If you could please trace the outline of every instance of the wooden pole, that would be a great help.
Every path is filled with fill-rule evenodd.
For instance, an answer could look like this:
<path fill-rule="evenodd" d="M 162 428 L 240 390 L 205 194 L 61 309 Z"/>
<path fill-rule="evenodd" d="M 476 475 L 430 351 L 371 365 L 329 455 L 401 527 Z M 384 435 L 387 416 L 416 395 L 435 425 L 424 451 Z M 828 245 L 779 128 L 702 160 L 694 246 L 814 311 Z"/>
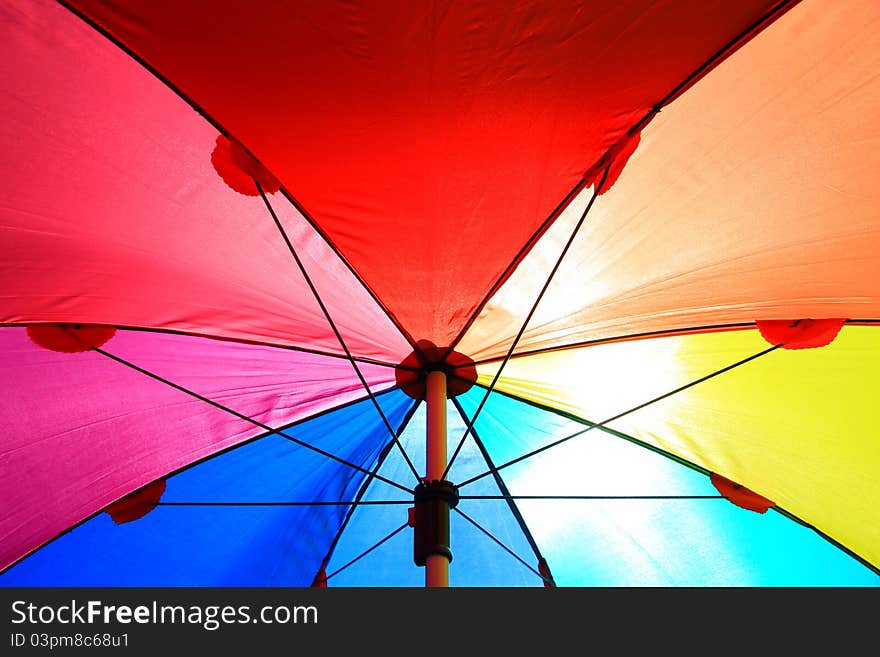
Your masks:
<path fill-rule="evenodd" d="M 446 375 L 440 371 L 432 371 L 427 374 L 426 391 L 427 420 L 426 425 L 426 477 L 428 481 L 441 480 L 447 465 L 447 442 L 446 409 L 447 388 Z M 426 587 L 448 587 L 449 562 L 444 555 L 433 554 L 426 557 L 426 566 L 425 581 Z"/>

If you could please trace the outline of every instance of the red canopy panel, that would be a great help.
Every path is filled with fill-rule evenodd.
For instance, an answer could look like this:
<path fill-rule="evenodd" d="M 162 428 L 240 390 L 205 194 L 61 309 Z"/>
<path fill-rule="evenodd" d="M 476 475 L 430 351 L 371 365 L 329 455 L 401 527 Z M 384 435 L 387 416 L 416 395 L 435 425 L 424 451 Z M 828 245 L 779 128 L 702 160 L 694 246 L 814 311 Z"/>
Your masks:
<path fill-rule="evenodd" d="M 448 345 L 482 302 L 488 291 L 585 173 L 629 129 L 700 66 L 779 3 L 774 0 L 725 1 L 517 2 L 379 2 L 245 3 L 229 0 L 200 3 L 73 0 L 70 4 L 147 63 L 262 161 L 311 217 L 413 339 Z"/>

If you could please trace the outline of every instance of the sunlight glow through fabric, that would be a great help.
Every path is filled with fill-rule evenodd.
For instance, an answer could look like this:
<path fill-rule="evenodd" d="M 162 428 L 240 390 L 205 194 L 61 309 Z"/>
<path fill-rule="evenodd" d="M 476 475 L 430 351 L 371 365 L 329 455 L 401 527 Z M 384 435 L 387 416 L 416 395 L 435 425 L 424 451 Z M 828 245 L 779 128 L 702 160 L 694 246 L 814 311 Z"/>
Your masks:
<path fill-rule="evenodd" d="M 412 492 L 426 471 L 427 391 L 433 372 L 445 376 L 437 408 L 448 433 L 446 479 L 459 488 L 450 521 L 451 586 L 880 586 L 880 188 L 880 6 L 874 1 L 583 0 L 431 3 L 256 3 L 243 14 L 235 0 L 206 3 L 10 0 L 0 7 L 0 113 L 0 290 L 0 586 L 422 586 L 424 569 L 413 562 Z"/>

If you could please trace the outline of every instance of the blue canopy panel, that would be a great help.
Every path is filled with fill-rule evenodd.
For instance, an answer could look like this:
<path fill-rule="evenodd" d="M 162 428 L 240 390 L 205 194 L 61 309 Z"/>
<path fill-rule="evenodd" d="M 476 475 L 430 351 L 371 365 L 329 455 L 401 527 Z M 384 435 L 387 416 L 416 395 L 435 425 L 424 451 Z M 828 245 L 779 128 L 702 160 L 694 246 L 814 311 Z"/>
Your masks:
<path fill-rule="evenodd" d="M 605 430 L 593 430 L 499 471 L 513 496 L 620 496 L 609 500 L 518 500 L 518 506 L 559 586 L 877 586 L 877 575 L 811 529 L 797 523 L 772 509 L 763 514 L 743 509 L 720 497 L 707 475 Z M 558 414 L 494 391 L 477 420 L 476 431 L 496 466 L 584 429 L 584 425 Z M 457 399 L 469 416 L 474 413 L 486 389 L 476 387 Z M 635 496 L 713 496 L 707 499 L 631 499 Z M 461 495 L 473 494 L 482 481 L 460 488 Z"/>
<path fill-rule="evenodd" d="M 0 586 L 309 586 L 348 510 L 346 506 L 158 506 L 140 519 L 118 525 L 105 513 L 100 513 L 40 549 L 0 575 Z M 170 477 L 160 502 L 244 502 L 343 501 L 353 499 L 367 475 L 277 435 L 268 435 L 212 457 Z M 370 471 L 390 437 L 371 401 L 365 400 L 324 413 L 285 429 L 285 433 Z M 396 389 L 376 396 L 393 427 L 399 426 L 414 401 Z M 409 487 L 413 478 L 411 472 L 402 472 L 399 481 Z"/>
<path fill-rule="evenodd" d="M 542 586 L 542 580 L 485 534 L 453 510 L 450 516 L 450 540 L 453 560 L 450 566 L 450 586 Z M 329 586 L 424 586 L 425 571 L 413 563 L 413 530 L 407 527 L 391 539 L 330 579 Z M 329 576 L 406 522 L 409 504 L 396 505 L 362 505 L 357 507 L 342 534 L 327 567 Z M 462 499 L 457 507 L 537 570 L 537 558 L 505 500 L 478 500 Z M 419 472 L 425 472 L 425 405 L 420 405 L 401 437 L 401 442 Z M 447 478 L 454 483 L 486 471 L 488 465 L 472 437 L 468 437 Z M 397 450 L 391 450 L 378 472 L 394 481 L 406 481 L 409 469 Z M 378 480 L 372 480 L 365 492 L 363 500 L 410 500 L 405 494 Z M 450 455 L 465 431 L 465 425 L 452 402 L 447 403 L 448 450 Z M 469 487 L 468 495 L 501 496 L 501 491 L 490 476 Z"/>

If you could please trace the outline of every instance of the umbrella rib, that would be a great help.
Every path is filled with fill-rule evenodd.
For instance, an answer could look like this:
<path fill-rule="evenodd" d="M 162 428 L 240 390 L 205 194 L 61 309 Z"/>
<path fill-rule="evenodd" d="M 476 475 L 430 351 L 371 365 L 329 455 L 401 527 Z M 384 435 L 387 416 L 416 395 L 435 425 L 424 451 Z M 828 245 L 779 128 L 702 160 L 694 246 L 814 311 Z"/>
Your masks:
<path fill-rule="evenodd" d="M 114 328 L 120 331 L 137 332 L 163 335 L 182 336 L 236 344 L 278 349 L 338 359 L 346 359 L 346 355 L 290 344 L 253 339 L 211 335 L 204 333 L 179 329 L 132 326 L 121 324 L 90 324 L 96 326 L 106 326 Z M 413 372 L 420 372 L 419 368 L 402 365 L 365 357 L 355 356 L 356 360 L 362 363 L 382 367 L 400 369 Z M 31 322 L 0 322 L 0 329 L 11 327 L 18 327 L 25 328 L 36 324 Z"/>
<path fill-rule="evenodd" d="M 482 299 L 460 330 L 447 349 L 442 360 L 446 359 L 462 339 L 470 328 L 475 322 L 486 305 L 505 282 L 516 267 L 526 256 L 530 250 L 544 234 L 553 223 L 586 186 L 585 180 L 581 179 L 566 195 L 547 217 L 510 261 L 505 269 Z"/>
<path fill-rule="evenodd" d="M 512 513 L 539 563 L 545 559 L 527 525 L 524 518 L 515 502 L 516 498 L 512 496 L 509 489 L 501 476 L 497 471 L 493 475 L 496 485 L 503 495 L 497 496 L 465 496 L 465 499 L 503 499 L 507 501 L 509 509 Z M 494 463 L 485 445 L 479 436 L 478 432 L 474 428 L 473 433 L 474 440 L 484 459 L 488 468 L 494 468 Z M 463 420 L 467 422 L 465 412 L 458 399 L 453 397 L 453 402 Z M 551 575 L 547 580 L 553 580 Z"/>
<path fill-rule="evenodd" d="M 517 352 L 513 355 L 518 358 L 578 349 L 587 346 L 610 344 L 646 338 L 665 337 L 670 337 L 726 331 L 756 329 L 758 324 L 754 321 L 732 323 L 681 327 L 638 333 L 615 335 L 607 337 L 566 343 L 553 344 Z M 473 366 L 479 366 L 497 362 L 501 360 L 501 356 L 489 356 L 464 365 L 451 365 L 452 370 Z M 874 319 L 853 318 L 844 320 L 844 326 L 855 326 L 877 324 L 880 320 Z"/>
<path fill-rule="evenodd" d="M 369 475 L 370 471 L 333 454 L 269 426 L 182 386 L 98 347 L 91 347 L 92 350 L 121 364 L 208 404 L 216 408 L 263 429 L 268 432 L 289 440 L 308 449 L 356 470 Z M 373 476 L 407 493 L 412 493 L 412 490 L 396 482 L 378 475 Z"/>
<path fill-rule="evenodd" d="M 761 351 L 668 392 L 597 423 L 592 423 L 588 426 L 570 435 L 504 463 L 479 475 L 471 478 L 459 484 L 459 488 L 474 482 L 480 479 L 538 454 L 553 447 L 568 441 L 596 428 L 604 428 L 605 425 L 646 407 L 738 367 L 770 353 L 784 345 L 778 344 Z"/>
<path fill-rule="evenodd" d="M 800 2 L 800 0 L 780 0 L 780 1 L 723 46 L 691 73 L 653 106 L 651 110 L 629 129 L 628 134 L 632 134 L 644 128 L 648 121 L 664 107 L 672 102 L 715 66 L 733 53 L 747 41 Z"/>
<path fill-rule="evenodd" d="M 855 560 L 867 568 L 875 574 L 880 575 L 880 565 L 876 565 L 870 562 L 866 559 L 831 537 L 813 525 L 807 522 L 791 512 L 777 506 L 771 508 L 784 517 L 814 532 L 823 539 Z"/>
<path fill-rule="evenodd" d="M 259 182 L 255 178 L 253 180 L 264 203 L 307 284 L 330 326 L 335 336 L 377 411 L 394 442 L 400 451 L 417 481 L 419 480 L 419 474 L 408 455 L 400 443 L 394 430 L 381 407 L 373 394 L 371 389 L 337 327 L 312 280 Z"/>
<path fill-rule="evenodd" d="M 347 563 L 323 578 L 323 582 L 327 581 L 331 578 L 337 575 L 379 547 L 388 541 L 409 526 L 408 523 L 404 523 L 382 539 Z"/>
<path fill-rule="evenodd" d="M 756 329 L 756 321 L 725 324 L 708 325 L 689 327 L 683 327 L 653 331 L 620 335 L 615 335 L 610 337 L 557 344 L 521 351 L 514 354 L 515 358 L 520 358 L 577 349 L 589 346 L 617 343 L 639 339 L 661 337 L 673 337 L 683 335 L 707 333 L 721 331 Z M 485 365 L 499 361 L 501 357 L 495 356 L 481 359 L 474 361 L 473 365 L 478 366 Z M 851 323 L 848 319 L 847 323 Z"/>
<path fill-rule="evenodd" d="M 182 501 L 156 502 L 151 505 L 158 507 L 294 507 L 315 506 L 412 505 L 412 500 L 366 500 L 332 501 L 316 500 L 318 501 Z M 484 495 L 460 496 L 459 499 L 476 500 L 505 500 L 509 501 L 520 500 L 685 500 L 708 499 L 726 499 L 720 495 L 635 495 L 629 496 L 599 495 L 505 495 Z"/>
<path fill-rule="evenodd" d="M 315 506 L 346 506 L 356 504 L 389 505 L 412 504 L 412 500 L 388 500 L 350 501 L 319 501 L 214 501 L 193 501 L 155 502 L 152 506 L 161 507 L 292 507 Z"/>
<path fill-rule="evenodd" d="M 476 521 L 462 511 L 457 506 L 453 509 L 471 524 L 488 537 L 529 570 L 542 580 L 552 586 L 556 585 L 551 579 L 546 577 L 530 565 L 522 558 Z"/>
<path fill-rule="evenodd" d="M 710 499 L 727 499 L 720 495 L 630 495 L 626 496 L 608 495 L 475 495 L 471 496 L 463 495 L 458 499 L 485 500 L 606 500 L 687 500 Z"/>
<path fill-rule="evenodd" d="M 464 434 L 458 443 L 443 473 L 442 478 L 446 478 L 466 439 L 471 432 L 478 417 L 501 375 L 504 368 L 511 358 L 519 341 L 522 337 L 541 300 L 548 289 L 564 258 L 569 250 L 586 219 L 605 182 L 610 169 L 610 163 L 605 169 L 600 180 L 594 187 L 592 195 L 588 203 L 565 245 L 518 332 L 515 337 L 473 416 L 467 423 Z"/>
<path fill-rule="evenodd" d="M 345 359 L 346 355 L 306 347 L 299 345 L 278 343 L 253 339 L 230 337 L 221 337 L 190 331 L 162 328 L 149 328 L 133 326 L 125 326 L 115 325 L 114 328 L 128 331 L 187 336 L 240 344 L 280 349 L 330 358 Z M 356 356 L 357 361 L 370 365 L 389 368 L 399 368 L 418 372 L 417 368 L 408 368 L 388 362 L 371 358 Z"/>
<path fill-rule="evenodd" d="M 388 442 L 379 455 L 370 475 L 364 480 L 357 493 L 354 500 L 328 549 L 324 559 L 325 563 L 329 561 L 341 537 L 348 525 L 357 507 L 363 502 L 363 498 L 367 490 L 374 479 L 373 474 L 378 473 L 385 461 L 393 446 L 393 443 Z M 412 405 L 398 427 L 397 434 L 398 438 L 403 434 L 421 403 L 421 400 L 417 400 Z M 412 503 L 411 499 L 408 503 Z"/>

